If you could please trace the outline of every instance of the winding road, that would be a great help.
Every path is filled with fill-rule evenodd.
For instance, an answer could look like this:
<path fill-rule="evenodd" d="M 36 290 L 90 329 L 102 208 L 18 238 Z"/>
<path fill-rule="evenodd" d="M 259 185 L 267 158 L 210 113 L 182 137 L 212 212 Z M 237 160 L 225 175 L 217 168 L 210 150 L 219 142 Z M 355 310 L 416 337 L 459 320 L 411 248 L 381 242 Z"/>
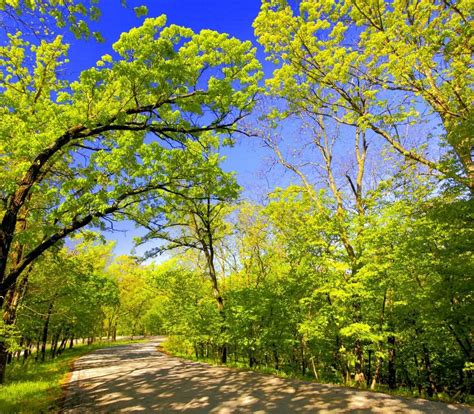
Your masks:
<path fill-rule="evenodd" d="M 285 414 L 296 413 L 433 413 L 474 414 L 474 410 L 464 406 L 450 405 L 419 399 L 410 399 L 334 386 L 280 378 L 248 371 L 243 371 L 183 360 L 158 352 L 155 348 L 163 341 L 164 337 L 156 337 L 148 342 L 102 349 L 79 358 L 76 362 L 67 390 L 62 413 L 105 413 L 128 412 L 157 413 L 280 413 Z"/>

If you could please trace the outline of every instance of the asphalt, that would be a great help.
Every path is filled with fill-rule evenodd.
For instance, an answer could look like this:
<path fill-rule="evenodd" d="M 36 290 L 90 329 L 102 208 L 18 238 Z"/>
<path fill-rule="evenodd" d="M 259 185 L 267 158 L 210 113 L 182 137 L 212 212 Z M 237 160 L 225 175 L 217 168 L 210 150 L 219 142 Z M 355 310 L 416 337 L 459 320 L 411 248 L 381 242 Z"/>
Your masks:
<path fill-rule="evenodd" d="M 165 337 L 156 337 L 148 342 L 101 349 L 80 358 L 76 361 L 61 412 L 78 414 L 91 413 L 234 413 L 322 413 L 431 413 L 474 414 L 474 410 L 464 406 L 417 399 L 404 398 L 330 385 L 325 385 L 302 381 L 284 379 L 279 377 L 183 360 L 157 351 L 157 347 Z"/>

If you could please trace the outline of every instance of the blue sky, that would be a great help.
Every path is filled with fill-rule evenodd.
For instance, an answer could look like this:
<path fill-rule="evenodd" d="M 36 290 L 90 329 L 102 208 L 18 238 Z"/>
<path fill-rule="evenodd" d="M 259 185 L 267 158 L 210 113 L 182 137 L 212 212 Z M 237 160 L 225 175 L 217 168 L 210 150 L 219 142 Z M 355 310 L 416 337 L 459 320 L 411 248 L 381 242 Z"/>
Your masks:
<path fill-rule="evenodd" d="M 100 31 L 107 41 L 102 44 L 91 41 L 86 44 L 82 41 L 78 42 L 71 39 L 70 55 L 75 72 L 93 65 L 101 55 L 109 52 L 113 43 L 117 40 L 121 33 L 139 25 L 144 20 L 136 17 L 133 11 L 133 7 L 144 3 L 148 8 L 149 12 L 147 17 L 154 17 L 164 14 L 168 16 L 168 24 L 176 24 L 189 27 L 196 31 L 203 29 L 211 29 L 221 32 L 225 32 L 241 39 L 254 41 L 252 22 L 258 13 L 260 4 L 260 0 L 229 1 L 207 0 L 156 0 L 128 1 L 127 8 L 121 7 L 119 0 L 105 0 L 100 2 L 102 12 L 102 16 L 99 22 L 92 24 L 92 29 Z"/>
<path fill-rule="evenodd" d="M 133 10 L 134 6 L 145 4 L 148 8 L 148 17 L 155 17 L 163 14 L 167 15 L 167 23 L 189 27 L 197 32 L 205 28 L 227 33 L 242 40 L 250 40 L 257 46 L 253 33 L 252 23 L 259 11 L 260 0 L 229 0 L 225 1 L 211 0 L 175 0 L 129 1 L 126 9 L 122 7 L 119 0 L 105 0 L 100 3 L 103 14 L 100 21 L 91 25 L 92 31 L 99 30 L 105 39 L 104 44 L 93 41 L 76 41 L 72 35 L 65 32 L 66 41 L 71 44 L 69 52 L 70 63 L 67 77 L 74 80 L 81 71 L 93 66 L 102 55 L 111 52 L 112 45 L 119 37 L 121 33 L 141 24 L 144 18 L 137 18 Z M 245 189 L 243 196 L 249 198 L 259 198 L 269 191 L 275 186 L 268 174 L 270 153 L 264 149 L 258 139 L 241 138 L 234 147 L 223 149 L 226 160 L 223 166 L 226 171 L 236 171 L 239 184 Z M 131 223 L 117 223 L 116 228 L 122 231 L 112 233 L 107 231 L 106 237 L 117 241 L 115 254 L 128 254 L 133 245 L 133 237 L 142 233 Z M 263 51 L 258 47 L 258 57 L 264 63 Z M 271 67 L 266 64 L 265 71 L 268 76 L 271 72 Z M 137 253 L 144 252 L 140 248 Z"/>

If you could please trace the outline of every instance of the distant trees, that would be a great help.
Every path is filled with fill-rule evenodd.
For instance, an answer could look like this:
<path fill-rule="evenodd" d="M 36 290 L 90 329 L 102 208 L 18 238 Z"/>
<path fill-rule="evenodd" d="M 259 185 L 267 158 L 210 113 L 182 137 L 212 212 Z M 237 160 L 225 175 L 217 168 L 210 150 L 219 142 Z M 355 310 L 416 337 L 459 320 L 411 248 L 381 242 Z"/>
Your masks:
<path fill-rule="evenodd" d="M 59 248 L 48 251 L 35 263 L 28 275 L 28 283 L 23 286 L 25 290 L 14 305 L 7 308 L 16 312 L 10 315 L 10 331 L 8 336 L 10 357 L 16 355 L 26 361 L 35 350 L 37 359 L 42 361 L 49 357 L 53 358 L 80 340 L 92 343 L 105 337 L 109 340 L 115 340 L 117 335 L 133 336 L 162 333 L 165 329 L 158 310 L 160 301 L 156 284 L 156 273 L 153 266 L 145 266 L 137 264 L 136 259 L 126 256 L 120 256 L 114 259 L 112 252 L 113 245 L 76 239 L 74 246 Z"/>
<path fill-rule="evenodd" d="M 83 241 L 75 245 L 73 250 L 62 248 L 44 255 L 31 270 L 22 296 L 17 304 L 15 311 L 16 322 L 15 327 L 19 340 L 16 347 L 23 350 L 25 361 L 34 348 L 37 352 L 36 359 L 45 360 L 47 349 L 52 358 L 67 347 L 72 346 L 75 339 L 84 338 L 91 342 L 95 337 L 102 336 L 104 313 L 104 308 L 118 300 L 118 288 L 105 273 L 105 267 L 111 255 L 111 245 L 99 245 Z"/>
<path fill-rule="evenodd" d="M 127 256 L 120 256 L 115 258 L 107 269 L 107 274 L 114 283 L 118 290 L 117 301 L 110 306 L 105 307 L 105 319 L 104 323 L 106 330 L 104 333 L 107 337 L 115 340 L 117 333 L 127 335 L 143 335 L 148 332 L 145 321 L 147 313 L 154 302 L 155 292 L 150 288 L 151 272 L 151 268 L 139 265 L 135 259 Z M 155 328 L 159 329 L 160 325 L 156 323 Z"/>

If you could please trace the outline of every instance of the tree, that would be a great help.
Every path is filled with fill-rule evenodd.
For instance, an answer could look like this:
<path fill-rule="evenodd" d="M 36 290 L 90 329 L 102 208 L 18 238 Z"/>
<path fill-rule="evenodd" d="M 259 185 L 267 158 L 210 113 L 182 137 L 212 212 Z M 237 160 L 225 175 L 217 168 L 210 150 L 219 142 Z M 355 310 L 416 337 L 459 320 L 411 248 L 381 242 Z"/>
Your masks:
<path fill-rule="evenodd" d="M 9 35 L 10 44 L 1 49 L 2 126 L 0 130 L 2 154 L 2 175 L 0 193 L 3 201 L 0 230 L 0 304 L 25 269 L 48 248 L 87 225 L 100 225 L 102 219 L 113 215 L 118 218 L 123 210 L 146 199 L 157 199 L 165 192 L 180 192 L 194 172 L 181 167 L 190 164 L 196 166 L 206 162 L 186 146 L 208 131 L 230 134 L 237 130 L 235 123 L 251 111 L 260 73 L 252 45 L 206 29 L 196 35 L 189 29 L 176 26 L 163 27 L 167 18 L 162 16 L 155 19 L 147 19 L 143 25 L 123 34 L 114 47 L 118 58 L 114 60 L 110 55 L 103 56 L 96 67 L 83 72 L 78 81 L 71 83 L 56 77 L 67 49 L 60 38 L 35 46 L 21 39 L 21 35 Z M 29 226 L 35 215 L 42 218 L 41 236 L 31 244 Z M 13 266 L 12 245 L 17 241 L 28 240 L 28 248 Z M 33 65 L 28 66 L 24 59 L 27 51 L 35 57 Z M 19 218 L 24 212 L 27 225 L 23 230 L 18 225 Z M 45 201 L 39 206 L 34 203 L 44 197 Z M 28 208 L 35 204 L 35 213 Z"/>
<path fill-rule="evenodd" d="M 201 153 L 207 163 L 201 168 L 195 170 L 195 175 L 189 189 L 177 195 L 170 194 L 163 205 L 149 205 L 145 214 L 141 213 L 131 217 L 149 231 L 141 240 L 141 244 L 153 240 L 160 240 L 166 243 L 149 251 L 148 256 L 152 256 L 168 250 L 180 248 L 196 250 L 203 255 L 207 272 L 211 281 L 218 310 L 222 320 L 221 333 L 224 334 L 226 329 L 225 321 L 224 300 L 219 283 L 219 276 L 216 264 L 216 253 L 219 243 L 229 231 L 228 226 L 224 219 L 229 210 L 230 204 L 237 198 L 239 190 L 233 174 L 223 173 L 219 165 L 222 159 L 217 151 L 218 145 L 218 138 L 209 134 L 199 142 L 193 145 L 195 151 Z M 221 352 L 221 363 L 227 363 L 227 346 L 224 339 Z M 163 225 L 162 216 L 166 218 Z"/>
<path fill-rule="evenodd" d="M 439 172 L 441 178 L 449 178 L 474 192 L 474 167 L 472 157 L 472 137 L 469 130 L 473 120 L 472 102 L 473 98 L 472 83 L 474 74 L 471 64 L 472 50 L 469 2 L 424 1 L 390 2 L 349 0 L 340 2 L 326 1 L 299 1 L 293 8 L 288 1 L 264 0 L 260 13 L 254 23 L 256 35 L 268 54 L 268 58 L 278 65 L 273 77 L 266 82 L 271 93 L 284 99 L 289 103 L 288 112 L 305 111 L 334 119 L 339 123 L 368 130 L 384 140 L 403 157 L 419 163 L 429 170 Z M 418 142 L 406 139 L 401 131 L 409 125 L 420 124 L 427 118 L 429 126 L 442 122 L 442 131 L 436 133 L 433 127 Z M 439 138 L 434 144 L 446 144 L 449 150 L 438 160 L 429 155 L 433 146 L 433 138 Z"/>

